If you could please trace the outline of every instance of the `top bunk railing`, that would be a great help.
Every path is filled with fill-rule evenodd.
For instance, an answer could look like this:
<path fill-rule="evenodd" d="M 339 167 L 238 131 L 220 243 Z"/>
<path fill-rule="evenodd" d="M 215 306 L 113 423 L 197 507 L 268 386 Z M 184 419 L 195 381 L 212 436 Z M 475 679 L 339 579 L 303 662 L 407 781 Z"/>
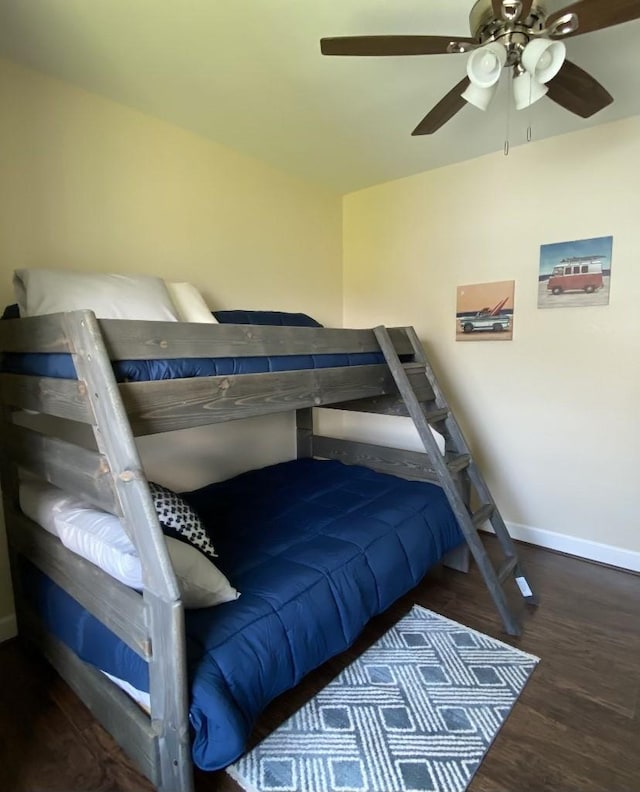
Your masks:
<path fill-rule="evenodd" d="M 372 329 L 353 329 L 256 325 L 211 324 L 102 319 L 97 319 L 110 360 L 145 360 L 209 357 L 234 357 L 379 352 L 379 347 Z M 43 316 L 3 320 L 0 324 L 0 351 L 20 353 L 71 353 L 75 351 L 69 333 L 70 325 L 93 313 L 88 311 L 74 311 Z M 413 351 L 410 342 L 403 328 L 390 328 L 389 332 L 399 355 L 410 355 Z"/>
<path fill-rule="evenodd" d="M 239 357 L 264 355 L 379 352 L 379 347 L 373 330 L 174 323 L 97 320 L 90 310 L 37 317 L 0 321 L 0 353 L 61 353 L 73 356 L 77 380 L 25 374 L 0 373 L 0 400 L 4 407 L 3 445 L 6 453 L 23 469 L 63 489 L 78 493 L 97 507 L 118 515 L 138 510 L 137 519 L 125 519 L 125 529 L 137 547 L 140 543 L 135 526 L 153 518 L 149 498 L 134 499 L 126 509 L 122 502 L 142 472 L 135 447 L 123 438 L 128 433 L 139 436 L 275 413 L 324 406 L 401 415 L 401 401 L 392 375 L 385 363 L 139 382 L 116 383 L 111 363 L 116 360 L 146 356 Z M 404 328 L 396 328 L 390 332 L 399 353 L 407 355 L 413 348 Z M 416 363 L 405 364 L 417 388 L 429 388 Z M 46 421 L 23 420 L 24 411 L 33 411 Z M 162 573 L 156 589 L 166 591 L 167 575 Z"/>
<path fill-rule="evenodd" d="M 133 433 L 137 436 L 193 427 L 302 408 L 324 406 L 401 415 L 406 414 L 388 366 L 380 364 L 319 368 L 122 383 L 118 386 Z M 324 328 L 204 324 L 119 320 L 96 320 L 110 361 L 187 358 L 216 358 L 370 353 L 380 351 L 373 330 Z M 2 383 L 5 402 L 15 407 L 38 411 L 60 418 L 93 424 L 94 417 L 85 397 L 83 381 L 19 375 L 3 374 Z M 0 321 L 0 350 L 9 353 L 65 353 L 77 356 L 85 352 L 76 348 L 73 339 L 82 323 L 96 321 L 91 312 L 78 312 Z M 393 328 L 389 331 L 398 355 L 411 356 L 413 349 L 405 328 Z M 424 378 L 416 377 L 416 384 L 425 390 Z"/>

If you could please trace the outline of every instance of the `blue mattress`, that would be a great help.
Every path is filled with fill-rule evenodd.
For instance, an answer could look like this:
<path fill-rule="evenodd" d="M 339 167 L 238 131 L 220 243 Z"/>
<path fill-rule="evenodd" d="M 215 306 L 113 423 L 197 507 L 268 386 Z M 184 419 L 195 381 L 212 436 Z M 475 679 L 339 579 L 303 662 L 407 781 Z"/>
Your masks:
<path fill-rule="evenodd" d="M 232 358 L 191 358 L 148 360 L 122 360 L 112 362 L 117 382 L 130 382 L 257 373 L 377 364 L 385 363 L 382 353 L 370 353 L 263 356 Z M 0 370 L 9 373 L 58 378 L 77 379 L 76 373 L 71 354 L 18 354 L 6 353 L 4 357 Z"/>
<path fill-rule="evenodd" d="M 117 382 L 131 382 L 214 376 L 222 376 L 296 370 L 379 364 L 385 363 L 383 353 L 371 353 L 293 355 L 211 358 L 191 358 L 148 360 L 122 360 L 112 362 Z M 0 372 L 57 378 L 77 379 L 76 373 L 71 354 L 16 354 L 8 353 L 0 357 Z M 317 321 L 305 314 L 268 311 L 234 311 L 215 311 L 215 316 L 222 323 L 269 325 L 307 327 L 323 327 Z M 18 305 L 12 305 L 5 308 L 2 319 L 19 319 Z"/>
<path fill-rule="evenodd" d="M 417 584 L 432 565 L 463 539 L 442 490 L 435 485 L 409 481 L 338 462 L 302 459 L 252 471 L 183 495 L 200 514 L 219 552 L 218 564 L 242 594 L 238 600 L 211 608 L 186 612 L 187 648 L 191 695 L 190 719 L 193 729 L 193 760 L 198 767 L 211 771 L 228 765 L 243 753 L 257 717 L 270 701 L 299 682 L 305 674 L 351 645 L 368 621 Z M 51 630 L 75 650 L 82 658 L 144 690 L 149 690 L 146 664 L 51 581 L 34 571 L 28 587 Z"/>

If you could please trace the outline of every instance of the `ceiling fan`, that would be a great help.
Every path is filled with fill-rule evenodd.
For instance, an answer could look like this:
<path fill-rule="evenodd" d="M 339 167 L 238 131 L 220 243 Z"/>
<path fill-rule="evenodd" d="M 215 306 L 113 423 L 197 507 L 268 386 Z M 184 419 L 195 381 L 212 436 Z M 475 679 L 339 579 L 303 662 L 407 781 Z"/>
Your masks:
<path fill-rule="evenodd" d="M 584 118 L 590 117 L 611 103 L 614 99 L 597 80 L 565 57 L 566 49 L 562 39 L 591 32 L 640 18 L 640 0 L 580 0 L 548 15 L 546 0 L 478 0 L 472 7 L 469 18 L 471 36 L 383 35 L 321 38 L 321 52 L 325 55 L 352 56 L 390 56 L 470 53 L 467 63 L 467 75 L 436 104 L 413 131 L 412 135 L 433 134 L 469 102 L 485 111 L 496 88 L 504 67 L 513 70 L 513 91 L 516 107 L 521 110 L 546 95 L 567 110 Z"/>

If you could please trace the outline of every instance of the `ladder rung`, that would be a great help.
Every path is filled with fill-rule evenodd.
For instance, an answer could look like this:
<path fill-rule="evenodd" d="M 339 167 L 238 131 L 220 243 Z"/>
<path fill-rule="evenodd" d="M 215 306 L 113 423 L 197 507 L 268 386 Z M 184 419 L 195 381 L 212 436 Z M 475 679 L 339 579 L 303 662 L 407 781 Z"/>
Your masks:
<path fill-rule="evenodd" d="M 502 584 L 507 578 L 511 574 L 518 563 L 518 556 L 510 556 L 503 561 L 498 568 L 497 573 L 498 579 Z"/>
<path fill-rule="evenodd" d="M 470 516 L 475 527 L 478 528 L 491 518 L 494 512 L 494 505 L 491 503 L 485 503 L 475 512 Z"/>
<path fill-rule="evenodd" d="M 418 361 L 402 362 L 402 366 L 407 374 L 423 373 L 426 377 L 426 371 L 425 364 Z"/>
<path fill-rule="evenodd" d="M 410 386 L 419 402 L 424 403 L 433 401 L 435 397 L 432 387 L 426 376 L 425 368 L 424 364 L 418 363 L 403 364 L 404 371 L 409 381 Z"/>
<path fill-rule="evenodd" d="M 458 455 L 454 455 L 449 458 L 446 463 L 450 473 L 454 474 L 459 472 L 469 466 L 471 459 L 470 454 L 462 454 Z"/>
<path fill-rule="evenodd" d="M 440 422 L 444 420 L 448 417 L 449 413 L 448 408 L 438 408 L 434 409 L 425 411 L 425 416 L 430 425 L 432 424 Z"/>

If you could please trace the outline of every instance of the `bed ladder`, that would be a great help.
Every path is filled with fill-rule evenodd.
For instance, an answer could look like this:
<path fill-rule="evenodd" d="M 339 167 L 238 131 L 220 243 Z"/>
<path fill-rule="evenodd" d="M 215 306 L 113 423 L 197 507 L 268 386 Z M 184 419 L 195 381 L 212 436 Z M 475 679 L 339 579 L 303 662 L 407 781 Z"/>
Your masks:
<path fill-rule="evenodd" d="M 506 633 L 518 636 L 521 632 L 519 621 L 507 599 L 504 586 L 508 580 L 514 579 L 525 602 L 536 606 L 537 599 L 530 586 L 516 547 L 483 477 L 471 454 L 460 428 L 448 405 L 426 356 L 424 349 L 413 328 L 405 328 L 414 353 L 414 364 L 402 364 L 387 330 L 383 325 L 373 330 L 409 414 L 413 421 L 432 464 L 439 483 L 445 493 L 500 616 Z M 496 569 L 487 552 L 477 530 L 487 523 L 491 525 L 500 544 L 503 560 Z M 408 375 L 408 369 L 423 371 L 433 391 L 434 398 L 428 402 L 420 401 L 414 390 Z M 445 454 L 443 457 L 431 429 L 431 425 L 445 437 Z M 473 499 L 480 504 L 473 512 L 470 505 Z"/>

